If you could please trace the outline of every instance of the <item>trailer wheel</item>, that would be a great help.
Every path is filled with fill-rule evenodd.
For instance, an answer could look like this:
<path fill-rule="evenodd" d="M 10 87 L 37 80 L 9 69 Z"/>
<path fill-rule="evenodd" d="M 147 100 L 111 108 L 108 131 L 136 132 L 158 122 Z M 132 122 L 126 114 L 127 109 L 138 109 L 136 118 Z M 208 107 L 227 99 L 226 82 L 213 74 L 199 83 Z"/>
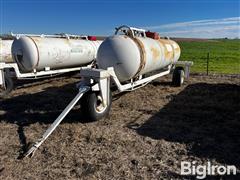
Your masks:
<path fill-rule="evenodd" d="M 14 86 L 13 81 L 10 77 L 5 74 L 4 76 L 5 84 L 2 86 L 0 86 L 0 97 L 3 97 L 7 95 L 12 91 Z"/>
<path fill-rule="evenodd" d="M 111 107 L 112 99 L 112 95 L 110 91 L 110 93 L 109 102 L 110 100 L 109 105 L 105 106 L 103 105 L 101 96 L 100 95 L 98 92 L 89 91 L 83 96 L 80 102 L 81 103 L 81 107 L 82 111 L 84 114 L 89 120 L 90 121 L 96 121 L 102 118 L 107 116 L 109 113 Z"/>
<path fill-rule="evenodd" d="M 173 72 L 172 81 L 173 86 L 180 87 L 184 82 L 184 68 L 182 67 L 176 67 Z"/>

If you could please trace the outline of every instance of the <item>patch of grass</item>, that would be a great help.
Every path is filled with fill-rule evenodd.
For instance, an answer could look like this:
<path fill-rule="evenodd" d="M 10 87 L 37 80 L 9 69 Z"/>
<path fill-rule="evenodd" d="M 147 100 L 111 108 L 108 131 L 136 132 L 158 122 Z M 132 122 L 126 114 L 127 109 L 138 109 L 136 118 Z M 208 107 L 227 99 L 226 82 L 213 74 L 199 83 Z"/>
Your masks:
<path fill-rule="evenodd" d="M 240 74 L 240 40 L 222 40 L 216 39 L 218 40 L 201 41 L 197 42 L 178 42 L 181 48 L 181 55 L 180 60 L 190 60 L 194 62 L 194 65 L 191 70 L 193 72 L 206 72 L 207 66 L 207 55 L 208 51 L 210 53 L 209 64 L 209 72 L 211 73 L 234 74 Z"/>

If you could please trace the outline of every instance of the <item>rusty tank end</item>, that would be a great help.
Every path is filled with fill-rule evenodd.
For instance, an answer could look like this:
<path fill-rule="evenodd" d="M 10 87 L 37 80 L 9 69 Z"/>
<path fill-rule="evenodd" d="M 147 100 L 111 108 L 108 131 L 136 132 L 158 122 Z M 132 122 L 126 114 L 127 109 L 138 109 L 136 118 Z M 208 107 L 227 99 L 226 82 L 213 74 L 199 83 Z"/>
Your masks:
<path fill-rule="evenodd" d="M 13 63 L 14 62 L 12 58 L 11 52 L 11 48 L 13 41 L 14 40 L 4 40 L 0 39 L 0 62 L 11 63 Z"/>

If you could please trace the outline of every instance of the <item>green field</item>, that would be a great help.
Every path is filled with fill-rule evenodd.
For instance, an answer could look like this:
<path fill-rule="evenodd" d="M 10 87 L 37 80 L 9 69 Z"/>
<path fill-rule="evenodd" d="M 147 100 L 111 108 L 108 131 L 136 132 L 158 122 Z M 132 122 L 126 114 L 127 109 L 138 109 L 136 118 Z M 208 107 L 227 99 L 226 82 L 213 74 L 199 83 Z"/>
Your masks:
<path fill-rule="evenodd" d="M 216 39 L 218 40 L 200 41 L 188 42 L 180 41 L 178 42 L 182 50 L 180 60 L 190 60 L 194 62 L 194 65 L 191 70 L 193 72 L 198 72 L 202 73 L 206 72 L 207 66 L 207 53 L 209 52 L 210 57 L 209 60 L 209 73 L 233 74 L 240 74 L 240 40 L 230 40 L 226 39 L 222 40 Z"/>

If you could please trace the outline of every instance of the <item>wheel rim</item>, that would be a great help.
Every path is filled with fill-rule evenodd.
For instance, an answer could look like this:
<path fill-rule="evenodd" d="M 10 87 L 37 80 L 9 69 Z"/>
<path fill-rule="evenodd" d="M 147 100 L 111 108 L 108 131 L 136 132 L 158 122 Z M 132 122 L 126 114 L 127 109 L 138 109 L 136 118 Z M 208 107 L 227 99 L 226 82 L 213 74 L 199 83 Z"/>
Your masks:
<path fill-rule="evenodd" d="M 95 104 L 95 108 L 96 112 L 101 113 L 105 111 L 107 107 L 106 105 L 105 107 L 101 96 L 99 95 L 97 95 L 97 99 Z"/>

